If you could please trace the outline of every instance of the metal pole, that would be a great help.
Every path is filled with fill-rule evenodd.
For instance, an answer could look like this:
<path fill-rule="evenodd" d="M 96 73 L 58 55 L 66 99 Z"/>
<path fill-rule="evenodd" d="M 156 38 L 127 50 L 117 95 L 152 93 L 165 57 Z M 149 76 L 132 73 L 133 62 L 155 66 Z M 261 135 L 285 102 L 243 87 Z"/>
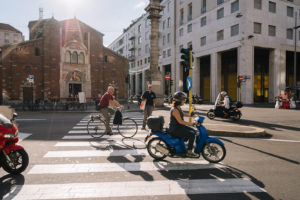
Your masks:
<path fill-rule="evenodd" d="M 192 111 L 193 113 L 192 106 L 192 87 L 189 91 L 189 113 L 191 116 Z M 191 78 L 192 81 L 192 68 L 193 64 L 192 61 L 193 63 L 192 58 L 192 54 L 193 56 L 192 50 L 190 50 L 190 64 L 189 75 Z M 189 121 L 192 122 L 192 118 L 190 116 Z"/>
<path fill-rule="evenodd" d="M 294 32 L 295 37 L 294 46 L 294 88 L 296 96 L 296 97 L 295 101 L 297 98 L 297 88 L 296 90 L 297 84 L 297 79 L 296 81 L 297 75 L 296 69 L 297 65 L 297 46 L 296 48 L 297 42 L 297 12 L 295 12 L 295 26 L 294 30 L 295 34 Z"/>

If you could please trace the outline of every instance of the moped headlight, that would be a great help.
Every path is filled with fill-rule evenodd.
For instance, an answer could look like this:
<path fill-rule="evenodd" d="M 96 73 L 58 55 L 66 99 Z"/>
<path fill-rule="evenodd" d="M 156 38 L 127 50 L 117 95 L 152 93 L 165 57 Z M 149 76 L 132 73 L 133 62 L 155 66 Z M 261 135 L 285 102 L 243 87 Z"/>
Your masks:
<path fill-rule="evenodd" d="M 16 137 L 14 133 L 7 133 L 9 134 L 5 134 L 4 137 L 6 139 L 14 139 Z"/>

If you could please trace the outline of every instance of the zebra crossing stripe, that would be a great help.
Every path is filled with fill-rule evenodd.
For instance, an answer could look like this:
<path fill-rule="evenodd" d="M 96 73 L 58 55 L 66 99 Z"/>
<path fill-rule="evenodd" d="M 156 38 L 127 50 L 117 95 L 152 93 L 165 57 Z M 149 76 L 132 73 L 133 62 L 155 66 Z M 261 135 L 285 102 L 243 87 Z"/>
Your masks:
<path fill-rule="evenodd" d="M 79 126 L 75 126 L 72 128 L 77 130 L 80 129 L 85 129 L 86 130 L 87 129 L 87 125 L 83 125 Z M 135 126 L 120 126 L 119 129 L 131 128 L 135 128 Z M 95 128 L 95 125 L 91 126 L 89 126 L 90 131 L 91 130 Z M 118 128 L 115 126 L 110 127 L 113 129 L 114 129 Z M 142 127 L 142 125 L 138 125 L 138 128 Z"/>
<path fill-rule="evenodd" d="M 99 147 L 105 145 L 123 146 L 125 145 L 129 146 L 140 147 L 145 147 L 145 145 L 143 141 L 137 140 L 131 140 L 129 139 L 125 141 L 110 141 L 92 142 L 59 142 L 54 146 L 59 147 L 91 147 L 89 146 L 95 147 Z"/>
<path fill-rule="evenodd" d="M 113 172 L 139 171 L 158 171 L 181 170 L 197 170 L 202 169 L 221 168 L 225 168 L 226 166 L 219 164 L 210 164 L 206 161 L 201 160 L 199 161 L 190 161 L 186 162 L 182 161 L 170 162 L 138 162 L 116 163 L 95 163 L 73 164 L 53 164 L 45 165 L 47 164 L 39 165 L 35 165 L 27 174 L 56 174 L 67 173 L 65 174 L 74 173 L 80 173 Z"/>
<path fill-rule="evenodd" d="M 58 199 L 93 198 L 118 197 L 143 196 L 176 195 L 206 194 L 223 193 L 265 192 L 264 190 L 247 179 L 238 178 L 236 179 L 225 179 L 221 181 L 214 179 L 175 180 L 147 181 L 114 182 L 83 183 L 55 184 L 43 184 L 21 185 L 16 185 L 14 200 L 41 199 Z"/>
<path fill-rule="evenodd" d="M 91 139 L 96 139 L 91 136 L 87 134 L 85 135 L 68 135 L 63 137 L 62 139 L 65 140 L 74 140 Z M 107 135 L 105 135 L 100 138 L 102 139 L 122 139 L 125 138 L 120 135 L 115 135 L 111 136 Z M 137 139 L 143 139 L 148 135 L 146 134 L 140 134 L 138 133 L 132 138 Z M 130 134 L 128 135 L 129 137 L 130 135 Z M 125 135 L 126 137 L 126 134 L 124 134 Z"/>
<path fill-rule="evenodd" d="M 86 130 L 72 130 L 67 133 L 69 134 L 88 134 L 88 131 Z M 125 132 L 129 133 L 133 133 L 137 130 L 132 130 L 128 129 L 130 130 L 124 130 Z M 138 130 L 138 133 L 148 133 L 148 131 L 144 130 Z M 112 132 L 115 133 L 119 133 L 119 131 L 118 130 L 114 130 L 113 128 Z M 90 130 L 89 129 L 90 133 L 95 133 L 95 130 Z M 100 133 L 102 132 L 103 134 L 105 130 L 100 131 L 102 130 L 98 131 Z"/>
<path fill-rule="evenodd" d="M 146 149 L 125 149 L 121 150 L 106 151 L 92 150 L 84 150 L 64 151 L 49 151 L 43 156 L 48 158 L 67 157 L 98 157 L 103 156 L 107 157 L 116 156 L 124 156 L 128 155 L 137 156 L 143 156 L 148 155 L 148 153 Z"/>

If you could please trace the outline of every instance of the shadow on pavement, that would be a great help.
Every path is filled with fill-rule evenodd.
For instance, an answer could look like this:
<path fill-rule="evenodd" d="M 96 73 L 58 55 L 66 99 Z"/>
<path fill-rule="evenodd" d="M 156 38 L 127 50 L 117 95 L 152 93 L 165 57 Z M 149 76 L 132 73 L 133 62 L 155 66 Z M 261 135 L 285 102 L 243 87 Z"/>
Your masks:
<path fill-rule="evenodd" d="M 269 156 L 271 156 L 285 161 L 289 162 L 293 164 L 299 165 L 299 162 L 294 160 L 293 160 L 280 156 L 267 152 L 251 147 L 237 143 L 227 138 L 222 138 L 221 136 L 221 139 L 225 141 L 236 145 L 239 146 L 252 150 L 265 154 Z"/>
<path fill-rule="evenodd" d="M 10 175 L 6 175 L 0 178 L 0 199 L 12 199 L 18 194 L 25 182 L 25 179 L 23 175 L 12 175 L 8 174 Z"/>

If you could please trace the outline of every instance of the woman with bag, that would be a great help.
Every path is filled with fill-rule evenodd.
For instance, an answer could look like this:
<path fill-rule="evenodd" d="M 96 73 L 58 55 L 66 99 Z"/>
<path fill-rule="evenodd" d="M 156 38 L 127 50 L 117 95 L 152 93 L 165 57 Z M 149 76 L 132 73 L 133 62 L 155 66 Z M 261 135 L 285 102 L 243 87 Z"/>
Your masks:
<path fill-rule="evenodd" d="M 146 122 L 148 117 L 151 116 L 152 113 L 155 108 L 156 100 L 156 96 L 154 92 L 152 90 L 152 85 L 148 85 L 148 91 L 145 91 L 141 98 L 142 100 L 142 102 L 140 108 L 144 110 L 144 118 L 143 123 L 142 130 L 145 130 L 146 126 Z"/>

